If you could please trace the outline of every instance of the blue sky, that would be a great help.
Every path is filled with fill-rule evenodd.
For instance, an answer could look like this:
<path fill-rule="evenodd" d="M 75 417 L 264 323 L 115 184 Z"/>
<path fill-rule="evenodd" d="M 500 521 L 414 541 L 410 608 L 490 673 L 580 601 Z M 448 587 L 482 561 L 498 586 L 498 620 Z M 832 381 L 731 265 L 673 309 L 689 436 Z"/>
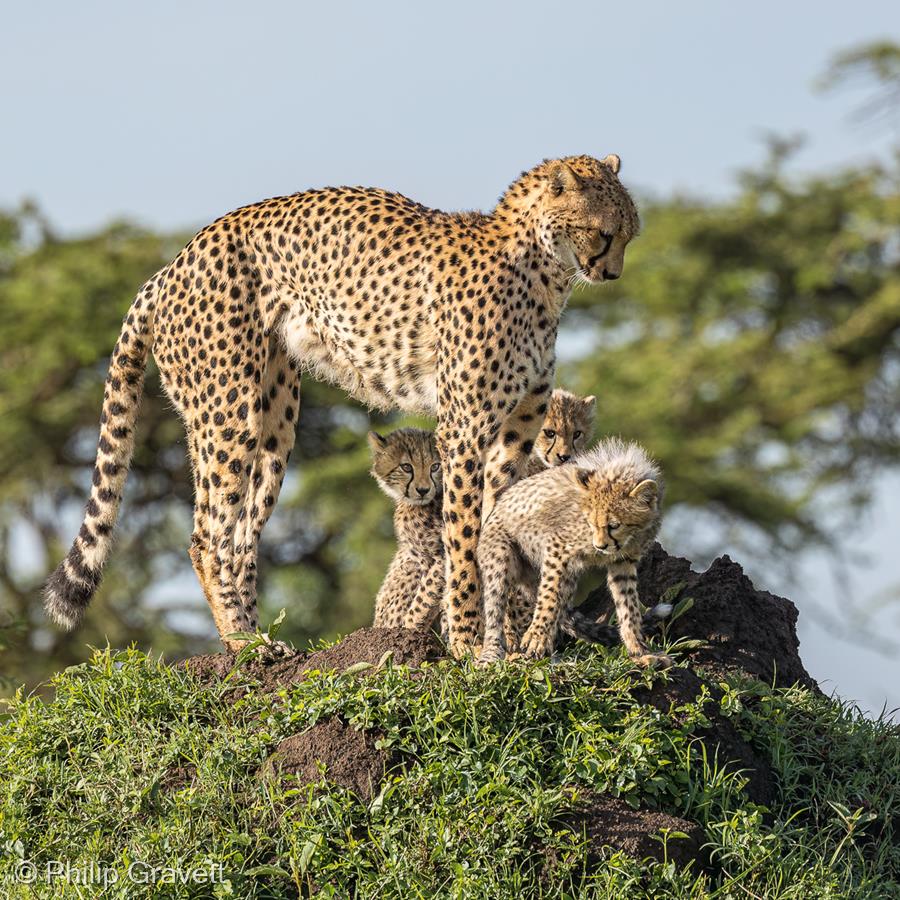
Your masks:
<path fill-rule="evenodd" d="M 826 169 L 883 155 L 900 135 L 851 124 L 847 115 L 860 98 L 851 91 L 822 96 L 812 86 L 833 53 L 856 43 L 886 37 L 900 40 L 900 6 L 895 2 L 761 2 L 739 5 L 713 2 L 571 3 L 501 2 L 410 3 L 160 2 L 139 4 L 83 1 L 77 4 L 21 3 L 5 7 L 0 38 L 0 74 L 4 88 L 0 206 L 33 197 L 62 231 L 74 234 L 120 216 L 161 228 L 198 227 L 232 208 L 268 196 L 326 184 L 373 184 L 401 191 L 425 203 L 446 208 L 488 208 L 519 171 L 550 155 L 620 153 L 625 182 L 642 194 L 682 192 L 719 197 L 733 189 L 736 171 L 761 160 L 763 135 L 805 133 L 808 142 L 794 163 L 798 170 Z M 899 703 L 897 663 L 840 640 L 808 614 L 801 616 L 802 651 L 813 674 L 871 708 Z M 872 563 L 853 574 L 853 595 L 864 598 L 900 582 L 892 553 L 900 526 L 900 478 L 885 476 L 879 502 L 869 514 Z M 815 604 L 839 614 L 842 595 L 829 576 L 825 557 L 810 555 L 797 563 L 793 586 L 771 573 L 753 572 L 767 587 L 789 591 L 803 611 Z M 899 603 L 879 622 L 879 630 L 900 642 Z"/>
<path fill-rule="evenodd" d="M 624 160 L 623 177 L 634 187 L 663 192 L 681 189 L 709 195 L 729 190 L 736 169 L 759 160 L 762 134 L 807 132 L 811 142 L 797 162 L 813 168 L 864 158 L 887 145 L 884 137 L 846 125 L 851 98 L 817 96 L 810 87 L 835 49 L 900 31 L 900 6 L 887 2 L 760 2 L 747 6 L 712 2 L 572 3 L 498 2 L 413 3 L 161 2 L 137 4 L 84 1 L 76 4 L 29 3 L 6 6 L 0 42 L 0 63 L 5 91 L 1 203 L 33 195 L 65 229 L 82 229 L 121 215 L 159 226 L 197 226 L 242 203 L 321 184 L 347 183 L 384 185 L 441 208 L 489 207 L 514 175 L 548 155 L 618 152 Z"/>

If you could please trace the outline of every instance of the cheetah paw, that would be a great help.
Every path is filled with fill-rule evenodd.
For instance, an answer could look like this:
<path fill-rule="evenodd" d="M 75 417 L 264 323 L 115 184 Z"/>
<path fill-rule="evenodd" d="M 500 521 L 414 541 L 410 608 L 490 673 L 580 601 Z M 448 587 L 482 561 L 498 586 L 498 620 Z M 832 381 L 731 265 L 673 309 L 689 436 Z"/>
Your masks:
<path fill-rule="evenodd" d="M 262 661 L 267 662 L 275 662 L 293 656 L 297 651 L 288 644 L 282 641 L 270 638 L 268 634 L 264 633 L 260 636 L 264 642 L 256 650 L 257 657 Z"/>
<path fill-rule="evenodd" d="M 490 645 L 483 648 L 477 656 L 476 666 L 480 667 L 484 667 L 493 663 L 498 662 L 504 659 L 506 655 L 502 647 L 498 645 Z"/>
<path fill-rule="evenodd" d="M 654 667 L 665 669 L 674 665 L 673 659 L 666 654 L 651 652 L 634 656 L 630 659 L 641 668 Z"/>
<path fill-rule="evenodd" d="M 452 658 L 461 659 L 471 654 L 477 660 L 482 651 L 482 647 L 481 643 L 471 643 L 463 639 L 450 641 L 447 647 Z"/>
<path fill-rule="evenodd" d="M 552 655 L 554 643 L 553 636 L 548 636 L 544 634 L 527 632 L 524 636 L 520 644 L 520 657 L 530 659 L 538 659 L 548 657 Z"/>

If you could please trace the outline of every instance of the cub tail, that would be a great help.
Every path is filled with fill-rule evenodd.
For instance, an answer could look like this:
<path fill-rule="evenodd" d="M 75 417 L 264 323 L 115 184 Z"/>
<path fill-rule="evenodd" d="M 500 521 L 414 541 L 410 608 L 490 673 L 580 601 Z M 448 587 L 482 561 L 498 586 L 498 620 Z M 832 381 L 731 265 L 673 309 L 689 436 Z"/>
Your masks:
<path fill-rule="evenodd" d="M 105 386 L 97 454 L 92 479 L 92 486 L 82 525 L 67 555 L 47 580 L 44 590 L 44 609 L 50 619 L 66 630 L 72 630 L 78 625 L 100 582 L 102 568 L 108 557 L 112 544 L 112 535 L 134 446 L 134 430 L 141 400 L 146 365 L 152 342 L 152 334 L 158 294 L 167 266 L 146 282 L 137 295 L 124 320 L 119 339 L 112 354 Z"/>
<path fill-rule="evenodd" d="M 614 646 L 620 642 L 619 628 L 594 621 L 591 617 L 575 608 L 566 610 L 560 621 L 560 631 L 571 638 L 607 646 Z M 647 610 L 642 619 L 642 626 L 645 634 L 653 634 L 657 629 L 661 621 L 668 618 L 672 612 L 672 605 L 667 603 L 659 603 Z"/>

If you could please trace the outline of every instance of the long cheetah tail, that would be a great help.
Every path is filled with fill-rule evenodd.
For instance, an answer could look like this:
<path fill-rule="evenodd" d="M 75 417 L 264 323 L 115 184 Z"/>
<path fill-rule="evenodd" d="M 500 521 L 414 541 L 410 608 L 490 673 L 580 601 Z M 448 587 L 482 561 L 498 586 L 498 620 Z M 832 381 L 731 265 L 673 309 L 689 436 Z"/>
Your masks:
<path fill-rule="evenodd" d="M 64 629 L 71 630 L 77 626 L 100 582 L 101 571 L 112 547 L 112 534 L 134 446 L 134 429 L 142 394 L 145 369 L 152 342 L 152 333 L 158 293 L 166 268 L 155 275 L 141 288 L 124 320 L 119 339 L 112 354 L 105 386 L 97 455 L 93 473 L 91 495 L 87 503 L 83 523 L 67 555 L 47 580 L 44 590 L 44 608 L 48 617 Z"/>

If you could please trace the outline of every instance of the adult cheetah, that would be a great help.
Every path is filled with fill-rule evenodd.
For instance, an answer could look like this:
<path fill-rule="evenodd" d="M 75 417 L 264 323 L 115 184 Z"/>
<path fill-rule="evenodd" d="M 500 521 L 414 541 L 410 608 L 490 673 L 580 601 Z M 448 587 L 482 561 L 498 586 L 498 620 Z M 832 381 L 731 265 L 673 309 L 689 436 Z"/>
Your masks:
<path fill-rule="evenodd" d="M 488 515 L 497 493 L 518 477 L 542 421 L 554 380 L 556 327 L 575 278 L 594 283 L 621 276 L 626 246 L 639 227 L 634 203 L 618 178 L 619 158 L 597 160 L 586 155 L 546 161 L 519 176 L 489 214 L 450 214 L 430 209 L 394 192 L 354 187 L 326 188 L 270 199 L 231 212 L 198 233 L 175 259 L 141 289 L 128 312 L 109 366 L 93 485 L 82 527 L 68 555 L 48 580 L 44 599 L 48 615 L 67 628 L 76 626 L 100 580 L 133 446 L 133 432 L 147 357 L 152 349 L 166 389 L 185 424 L 197 496 L 190 556 L 224 643 L 233 650 L 241 644 L 227 635 L 257 628 L 256 555 L 259 536 L 277 501 L 300 410 L 299 375 L 304 368 L 372 407 L 435 415 L 445 489 L 443 511 L 448 572 L 446 594 L 451 653 L 462 656 L 475 641 L 479 625 L 479 585 L 475 556 L 482 518 Z"/>

